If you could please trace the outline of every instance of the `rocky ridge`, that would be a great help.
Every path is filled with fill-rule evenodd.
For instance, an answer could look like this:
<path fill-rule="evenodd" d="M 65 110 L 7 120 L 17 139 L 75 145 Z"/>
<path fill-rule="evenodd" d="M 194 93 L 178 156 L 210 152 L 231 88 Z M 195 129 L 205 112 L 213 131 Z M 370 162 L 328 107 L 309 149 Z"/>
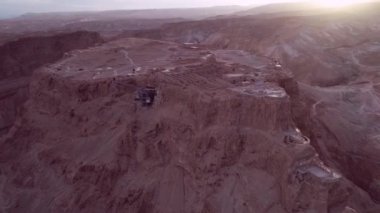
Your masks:
<path fill-rule="evenodd" d="M 148 212 L 337 212 L 377 212 L 378 208 L 364 191 L 354 185 L 338 172 L 323 163 L 307 137 L 301 132 L 293 118 L 292 103 L 299 87 L 288 70 L 278 68 L 267 58 L 251 55 L 266 67 L 259 68 L 247 65 L 251 62 L 241 55 L 245 52 L 215 52 L 202 46 L 192 44 L 182 45 L 176 43 L 142 39 L 124 39 L 82 51 L 71 52 L 67 58 L 35 72 L 32 80 L 30 97 L 14 126 L 0 143 L 1 187 L 2 196 L 0 201 L 3 211 L 22 212 L 103 212 L 107 211 Z M 145 106 L 135 99 L 138 90 L 148 86 L 156 89 L 157 95 L 152 106 Z"/>

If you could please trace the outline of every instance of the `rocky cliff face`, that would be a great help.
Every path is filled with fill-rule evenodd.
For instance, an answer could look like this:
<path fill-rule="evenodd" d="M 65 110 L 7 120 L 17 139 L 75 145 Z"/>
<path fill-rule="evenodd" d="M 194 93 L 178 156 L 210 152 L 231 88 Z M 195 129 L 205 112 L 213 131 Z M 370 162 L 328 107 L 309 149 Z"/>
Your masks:
<path fill-rule="evenodd" d="M 45 64 L 54 62 L 63 57 L 65 53 L 75 49 L 81 49 L 86 48 L 102 41 L 98 34 L 87 32 L 77 32 L 73 33 L 42 37 L 33 37 L 20 39 L 16 41 L 10 42 L 5 44 L 0 47 L 0 134 L 6 132 L 13 123 L 15 119 L 17 112 L 28 97 L 28 88 L 30 77 L 35 69 Z"/>
<path fill-rule="evenodd" d="M 244 64 L 251 62 L 244 57 L 243 52 L 214 52 L 197 45 L 180 45 L 174 43 L 140 39 L 125 39 L 80 52 L 73 52 L 70 57 L 35 72 L 30 88 L 30 97 L 12 129 L 0 142 L 0 207 L 6 212 L 159 212 L 309 212 L 378 212 L 379 208 L 372 201 L 367 194 L 320 160 L 315 150 L 294 121 L 293 101 L 292 96 L 298 94 L 298 86 L 288 71 L 275 69 L 271 63 L 259 69 Z M 152 105 L 146 105 L 142 96 L 136 101 L 136 95 L 147 86 L 154 88 L 157 94 Z M 266 63 L 268 59 L 257 57 L 257 64 Z"/>
<path fill-rule="evenodd" d="M 249 51 L 263 57 L 276 58 L 288 69 L 294 74 L 294 78 L 301 86 L 297 92 L 296 86 L 287 85 L 286 90 L 291 97 L 291 108 L 293 119 L 304 133 L 312 139 L 311 143 L 326 163 L 339 171 L 352 181 L 370 194 L 373 200 L 379 201 L 379 169 L 377 164 L 379 160 L 378 139 L 379 132 L 378 119 L 379 108 L 378 103 L 379 96 L 378 89 L 379 79 L 378 72 L 380 65 L 376 60 L 380 53 L 378 33 L 380 25 L 376 14 L 371 12 L 371 8 L 378 8 L 378 3 L 366 8 L 365 13 L 350 14 L 346 13 L 296 17 L 285 15 L 247 17 L 239 18 L 229 18 L 167 25 L 157 32 L 129 32 L 130 35 L 144 37 L 148 35 L 156 38 L 186 42 L 199 43 L 218 49 L 241 49 Z M 255 57 L 249 59 L 255 62 Z M 281 85 L 286 85 L 285 81 Z"/>
<path fill-rule="evenodd" d="M 102 41 L 98 34 L 87 32 L 77 32 L 75 33 L 71 33 L 51 36 L 43 37 L 36 37 L 24 38 L 4 44 L 0 48 L 0 67 L 1 71 L 0 75 L 1 79 L 22 77 L 23 76 L 30 76 L 35 69 L 42 65 L 53 62 L 63 57 L 65 53 L 75 49 L 84 49 L 97 43 L 101 43 Z"/>
<path fill-rule="evenodd" d="M 379 201 L 378 186 L 377 182 L 379 178 L 378 170 L 378 147 L 377 142 L 378 128 L 377 119 L 378 107 L 376 103 L 379 97 L 370 84 L 363 84 L 350 87 L 345 86 L 330 88 L 319 89 L 303 86 L 303 91 L 300 97 L 304 100 L 303 104 L 297 104 L 296 108 L 300 110 L 296 113 L 299 123 L 312 139 L 313 144 L 321 155 L 325 162 L 334 167 L 338 168 L 345 176 L 350 178 L 355 183 L 369 193 L 374 200 Z"/>
<path fill-rule="evenodd" d="M 29 89 L 28 86 L 29 78 L 20 78 L 22 79 L 12 81 L 5 83 L 5 81 L 0 81 L 6 85 L 2 85 L 0 91 L 0 135 L 5 134 L 13 124 L 20 109 L 22 105 L 28 97 L 28 93 Z"/>

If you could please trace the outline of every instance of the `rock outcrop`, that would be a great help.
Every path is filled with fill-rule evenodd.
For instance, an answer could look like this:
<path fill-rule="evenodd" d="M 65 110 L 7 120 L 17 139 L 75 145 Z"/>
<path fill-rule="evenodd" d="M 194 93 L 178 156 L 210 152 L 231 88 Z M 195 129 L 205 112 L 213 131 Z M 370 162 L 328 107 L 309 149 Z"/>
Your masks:
<path fill-rule="evenodd" d="M 189 46 L 167 42 L 139 39 L 125 39 L 79 52 L 73 52 L 70 57 L 35 71 L 30 88 L 30 97 L 12 129 L 0 142 L 0 205 L 3 211 L 16 212 L 174 212 L 274 212 L 378 212 L 379 208 L 366 193 L 321 161 L 316 151 L 294 121 L 293 105 L 290 93 L 298 94 L 298 86 L 288 71 L 275 69 L 271 63 L 260 69 L 245 65 L 245 58 L 238 54 L 227 52 L 231 59 L 219 58 L 218 54 L 197 45 Z M 148 86 L 157 92 L 153 105 L 146 106 L 136 99 L 136 92 Z M 267 59 L 258 57 L 260 63 L 268 63 Z"/>
<path fill-rule="evenodd" d="M 77 33 L 72 33 L 40 37 L 30 37 L 21 39 L 3 44 L 0 48 L 0 134 L 2 134 L 8 130 L 10 126 L 12 126 L 18 111 L 28 97 L 28 88 L 30 77 L 35 69 L 43 65 L 54 62 L 63 57 L 65 53 L 75 49 L 83 49 L 101 42 L 103 41 L 97 33 L 85 32 L 75 32 Z"/>
<path fill-rule="evenodd" d="M 42 37 L 34 37 L 24 38 L 4 44 L 0 48 L 0 79 L 17 78 L 17 77 L 30 76 L 34 70 L 40 66 L 53 62 L 63 57 L 65 53 L 75 49 L 84 49 L 102 42 L 102 40 L 97 33 L 87 32 L 77 32 L 73 33 Z"/>
<path fill-rule="evenodd" d="M 355 11 L 336 12 L 310 16 L 294 16 L 287 14 L 276 14 L 264 16 L 223 17 L 219 19 L 166 25 L 158 30 L 126 32 L 125 36 L 147 37 L 170 40 L 181 42 L 199 43 L 215 49 L 244 50 L 254 53 L 258 56 L 275 59 L 292 72 L 294 78 L 281 81 L 280 84 L 291 98 L 291 109 L 293 119 L 302 132 L 309 138 L 324 162 L 339 171 L 354 183 L 369 193 L 374 201 L 379 202 L 379 151 L 378 142 L 379 128 L 378 124 L 379 104 L 379 78 L 378 73 L 380 66 L 378 60 L 380 52 L 378 35 L 380 24 L 377 11 L 379 4 L 373 3 L 355 7 Z M 299 137 L 288 136 L 286 141 L 298 141 Z M 260 67 L 253 56 L 250 61 Z M 297 83 L 302 86 L 298 90 Z"/>

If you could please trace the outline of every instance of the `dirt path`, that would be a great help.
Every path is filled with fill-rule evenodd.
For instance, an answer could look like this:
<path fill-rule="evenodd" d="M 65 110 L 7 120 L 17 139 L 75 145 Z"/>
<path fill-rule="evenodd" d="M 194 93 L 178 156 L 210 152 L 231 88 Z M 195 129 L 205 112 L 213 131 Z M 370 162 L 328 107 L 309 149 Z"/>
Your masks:
<path fill-rule="evenodd" d="M 135 68 L 138 67 L 134 62 L 133 60 L 129 55 L 127 50 L 124 49 L 120 51 L 124 54 L 125 59 L 129 61 L 131 65 Z"/>

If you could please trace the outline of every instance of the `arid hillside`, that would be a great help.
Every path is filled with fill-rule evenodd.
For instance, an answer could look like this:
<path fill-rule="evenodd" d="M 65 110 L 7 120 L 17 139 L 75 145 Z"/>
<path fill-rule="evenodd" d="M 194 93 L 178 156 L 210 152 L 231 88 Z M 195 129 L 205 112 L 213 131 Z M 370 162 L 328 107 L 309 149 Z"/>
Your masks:
<path fill-rule="evenodd" d="M 0 134 L 2 134 L 10 128 L 15 120 L 17 113 L 21 109 L 23 104 L 29 96 L 28 93 L 29 82 L 34 70 L 49 63 L 52 63 L 63 57 L 68 52 L 75 49 L 82 49 L 87 48 L 103 41 L 101 37 L 96 33 L 84 32 L 77 32 L 75 33 L 63 34 L 51 36 L 37 37 L 31 37 L 20 39 L 16 41 L 10 42 L 0 46 Z"/>
<path fill-rule="evenodd" d="M 351 180 L 367 191 L 376 200 L 380 199 L 379 194 L 378 173 L 379 149 L 377 145 L 378 125 L 377 116 L 379 112 L 379 95 L 377 86 L 379 82 L 378 72 L 380 68 L 378 61 L 378 56 L 380 52 L 379 37 L 380 24 L 377 14 L 373 12 L 380 6 L 376 4 L 363 5 L 354 11 L 339 11 L 328 14 L 308 16 L 250 16 L 239 18 L 224 18 L 217 20 L 210 20 L 199 22 L 189 22 L 178 24 L 169 24 L 156 31 L 133 31 L 125 32 L 123 36 L 142 37 L 148 37 L 187 43 L 197 43 L 217 49 L 245 50 L 259 56 L 266 57 L 277 61 L 283 66 L 290 70 L 300 85 L 300 93 L 293 107 L 295 119 L 303 129 L 312 139 L 312 143 L 324 160 L 331 166 L 339 169 Z"/>
<path fill-rule="evenodd" d="M 170 23 L 161 23 L 157 20 L 156 26 L 129 28 L 130 22 L 87 21 L 87 25 L 72 23 L 64 30 L 72 31 L 86 29 L 108 34 L 104 40 L 98 33 L 80 32 L 53 36 L 26 38 L 4 44 L 0 49 L 0 82 L 2 135 L 0 139 L 0 212 L 90 212 L 171 213 L 291 213 L 380 213 L 380 127 L 379 123 L 380 105 L 380 37 L 380 20 L 376 10 L 379 4 L 362 5 L 355 12 L 333 11 L 306 15 L 278 5 L 200 20 L 185 21 L 175 16 Z"/>
<path fill-rule="evenodd" d="M 297 84 L 287 70 L 277 68 L 269 59 L 240 51 L 209 50 L 205 47 L 142 39 L 123 39 L 79 52 L 72 52 L 69 57 L 35 72 L 32 80 L 30 97 L 12 129 L 3 139 L 0 151 L 2 198 L 1 203 L 4 211 L 21 212 L 123 212 L 253 212 L 341 212 L 352 209 L 362 212 L 377 212 L 379 208 L 364 191 L 354 185 L 338 172 L 328 167 L 321 161 L 309 140 L 299 129 L 293 119 L 292 104 L 298 93 Z"/>
<path fill-rule="evenodd" d="M 298 80 L 312 85 L 329 86 L 348 82 L 356 77 L 360 66 L 357 59 L 350 60 L 344 55 L 332 53 L 335 49 L 343 47 L 356 47 L 377 42 L 380 29 L 380 23 L 377 15 L 368 12 L 369 8 L 365 7 L 353 15 L 351 12 L 338 12 L 321 15 L 305 16 L 288 16 L 272 17 L 267 15 L 226 18 L 211 20 L 185 22 L 174 24 L 168 24 L 159 29 L 151 30 L 133 30 L 125 32 L 120 36 L 135 37 L 142 37 L 167 40 L 185 43 L 200 43 L 218 49 L 242 49 L 260 55 L 273 58 L 278 58 L 292 70 Z M 375 3 L 373 7 L 379 7 Z M 366 11 L 369 13 L 359 12 Z"/>

